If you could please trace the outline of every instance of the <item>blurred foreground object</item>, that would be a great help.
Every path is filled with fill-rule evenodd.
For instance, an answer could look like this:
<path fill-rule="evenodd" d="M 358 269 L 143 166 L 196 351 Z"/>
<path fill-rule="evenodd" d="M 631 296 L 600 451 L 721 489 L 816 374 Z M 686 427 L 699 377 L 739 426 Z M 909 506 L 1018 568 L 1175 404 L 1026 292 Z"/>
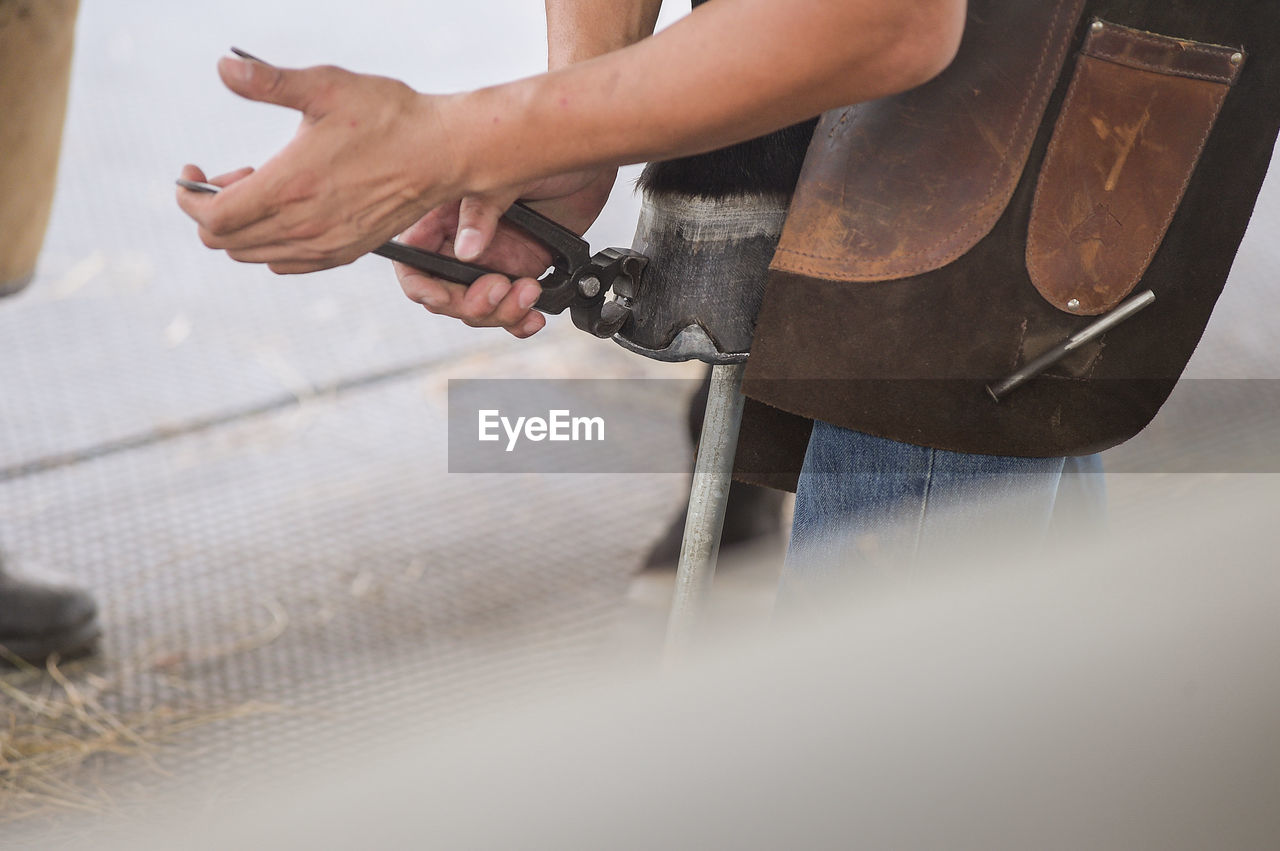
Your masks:
<path fill-rule="evenodd" d="M 326 777 L 309 776 L 261 790 L 243 810 L 219 805 L 209 830 L 178 821 L 139 844 L 136 832 L 119 848 L 302 848 L 399 847 L 559 849 L 639 848 L 1260 849 L 1280 846 L 1280 737 L 1280 671 L 1274 661 L 1280 641 L 1280 577 L 1274 569 L 1274 515 L 1280 476 L 1241 476 L 1225 481 L 1196 478 L 1198 494 L 1096 550 L 1082 546 L 1042 564 L 977 562 L 919 565 L 910 577 L 872 577 L 833 599 L 830 608 L 761 644 L 737 640 L 666 678 L 619 681 L 482 719 L 447 737 L 429 739 L 408 728 L 392 754 Z"/>
<path fill-rule="evenodd" d="M 18 292 L 32 280 L 50 215 L 65 118 L 78 0 L 0 0 L 0 297 Z M 99 634 L 95 604 L 86 593 L 73 588 L 18 579 L 8 574 L 0 557 L 0 662 L 19 660 L 40 665 L 53 655 L 72 656 L 90 649 Z"/>
<path fill-rule="evenodd" d="M 46 231 L 53 198 L 69 84 L 78 0 L 0 0 L 0 297 L 17 292 L 31 280 Z"/>

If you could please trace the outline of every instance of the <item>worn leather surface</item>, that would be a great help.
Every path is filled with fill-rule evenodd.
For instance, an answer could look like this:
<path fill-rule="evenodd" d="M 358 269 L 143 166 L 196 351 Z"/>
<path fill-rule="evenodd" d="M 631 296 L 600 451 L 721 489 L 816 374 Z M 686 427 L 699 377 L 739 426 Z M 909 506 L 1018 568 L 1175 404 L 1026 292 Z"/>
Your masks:
<path fill-rule="evenodd" d="M 1090 453 L 1125 441 L 1149 422 L 1169 393 L 1195 347 L 1224 284 L 1271 157 L 1280 123 L 1280 3 L 1227 0 L 1212 4 L 1182 0 L 1088 0 L 1072 48 L 1011 200 L 989 233 L 960 258 L 936 270 L 898 280 L 854 283 L 780 271 L 770 274 L 744 383 L 746 395 L 779 410 L 764 419 L 747 410 L 738 475 L 748 480 L 794 488 L 811 419 L 913 443 L 966 452 L 1036 456 Z M 983 391 L 985 382 L 1004 377 L 1047 342 L 1065 339 L 1092 319 L 1058 310 L 1039 295 L 1025 267 L 1026 237 L 1037 180 L 1079 51 L 1093 16 L 1127 27 L 1205 43 L 1242 47 L 1249 56 L 1223 104 L 1178 207 L 1139 284 L 1157 293 L 1152 307 L 1108 333 L 1090 349 L 995 403 Z"/>
<path fill-rule="evenodd" d="M 1091 23 L 1081 51 L 1082 56 L 1094 57 L 1129 67 L 1164 74 L 1232 85 L 1238 77 L 1246 55 L 1243 48 L 1203 43 L 1125 27 L 1096 18 Z"/>
<path fill-rule="evenodd" d="M 772 265 L 778 270 L 833 280 L 870 281 L 908 276 L 933 270 L 959 257 L 990 231 L 1015 189 L 1070 42 L 1084 0 L 970 0 L 965 34 L 956 59 L 944 74 L 910 92 L 826 113 L 816 127 L 785 230 Z"/>
<path fill-rule="evenodd" d="M 1091 23 L 1038 179 L 1028 233 L 1027 265 L 1033 283 L 1049 303 L 1062 310 L 1091 316 L 1109 311 L 1134 289 L 1155 253 L 1176 210 L 1227 93 L 1246 57 L 1236 49 L 1152 34 L 1098 20 Z"/>

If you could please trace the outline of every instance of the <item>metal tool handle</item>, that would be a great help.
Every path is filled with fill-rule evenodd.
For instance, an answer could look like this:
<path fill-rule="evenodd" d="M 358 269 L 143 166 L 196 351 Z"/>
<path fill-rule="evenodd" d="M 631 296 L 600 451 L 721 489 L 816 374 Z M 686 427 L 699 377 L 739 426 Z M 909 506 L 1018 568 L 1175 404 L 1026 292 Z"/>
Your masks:
<path fill-rule="evenodd" d="M 592 260 L 588 243 L 568 229 L 517 202 L 503 214 L 503 219 L 523 230 L 546 246 L 552 252 L 552 264 L 539 280 L 543 290 L 533 307 L 545 313 L 558 314 L 571 304 L 577 295 L 572 279 Z M 397 261 L 430 275 L 468 286 L 481 276 L 495 272 L 491 269 L 420 249 L 392 240 L 374 249 L 372 253 Z"/>
<path fill-rule="evenodd" d="M 406 265 L 432 276 L 460 284 L 469 285 L 483 275 L 492 273 L 494 270 L 417 248 L 393 240 L 385 243 L 374 249 L 372 253 Z"/>
<path fill-rule="evenodd" d="M 574 273 L 590 261 L 590 253 L 588 243 L 568 229 L 517 201 L 503 215 L 503 219 L 523 230 L 545 245 L 552 253 L 554 271 L 542 279 L 544 289 L 563 278 L 565 284 Z M 373 253 L 405 264 L 425 273 L 457 283 L 469 285 L 481 276 L 496 271 L 491 269 L 413 247 L 393 240 L 374 249 Z M 540 299 L 538 307 L 543 307 Z"/>
<path fill-rule="evenodd" d="M 569 305 L 575 294 L 572 284 L 573 276 L 591 261 L 588 243 L 568 229 L 517 202 L 503 214 L 503 218 L 525 231 L 547 247 L 553 255 L 553 270 L 541 278 L 543 292 L 534 306 L 543 312 L 560 313 Z M 392 240 L 373 249 L 372 253 L 402 263 L 426 274 L 456 283 L 469 285 L 482 276 L 497 271 L 488 268 L 417 248 Z M 179 178 L 176 182 L 188 190 L 211 194 L 218 194 L 222 188 L 213 184 Z"/>
<path fill-rule="evenodd" d="M 585 266 L 591 259 L 589 244 L 583 238 L 553 220 L 538 213 L 520 202 L 515 202 L 503 215 L 504 219 L 532 236 L 552 251 L 554 266 L 570 273 Z"/>
<path fill-rule="evenodd" d="M 987 393 L 997 404 L 1006 395 L 1047 370 L 1084 344 L 1098 337 L 1116 325 L 1124 321 L 1153 303 L 1156 297 L 1153 291 L 1147 289 L 1127 300 L 1111 311 L 1032 360 L 1004 379 L 986 386 Z"/>

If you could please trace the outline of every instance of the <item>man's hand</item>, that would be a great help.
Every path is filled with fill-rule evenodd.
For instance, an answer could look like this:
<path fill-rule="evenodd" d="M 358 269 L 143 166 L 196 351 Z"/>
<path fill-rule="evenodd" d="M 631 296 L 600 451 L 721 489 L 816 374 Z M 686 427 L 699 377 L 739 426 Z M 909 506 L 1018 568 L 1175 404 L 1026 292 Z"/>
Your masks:
<path fill-rule="evenodd" d="M 203 241 L 239 260 L 268 263 L 276 272 L 308 272 L 352 261 L 442 205 L 473 195 L 496 207 L 525 194 L 521 189 L 554 175 L 698 153 L 757 136 L 839 106 L 881 97 L 919 85 L 941 71 L 956 53 L 965 21 L 966 0 L 915 0 L 832 3 L 827 0 L 737 0 L 733 3 L 706 3 L 659 34 L 548 73 L 452 96 L 423 95 L 396 81 L 326 67 L 293 71 L 227 58 L 218 67 L 226 85 L 248 98 L 293 107 L 304 115 L 295 139 L 264 165 L 214 196 L 179 191 L 179 205 L 200 224 Z M 462 256 L 481 246 L 464 226 L 457 235 Z M 647 10 L 636 20 L 647 27 Z"/>
<path fill-rule="evenodd" d="M 545 317 L 531 308 L 542 290 L 534 278 L 546 270 L 552 260 L 546 248 L 523 231 L 499 221 L 502 214 L 518 196 L 537 211 L 580 234 L 594 221 L 607 199 L 617 174 L 613 169 L 553 177 L 531 184 L 522 191 L 484 197 L 470 197 L 432 210 L 399 238 L 404 243 L 506 272 L 516 281 L 497 274 L 484 276 L 467 287 L 428 276 L 403 264 L 394 264 L 404 294 L 433 313 L 455 317 L 470 326 L 501 326 L 518 338 L 527 338 L 545 326 Z"/>
<path fill-rule="evenodd" d="M 436 108 L 440 99 L 418 94 L 399 81 L 326 67 L 290 70 L 246 60 L 223 58 L 217 67 L 226 86 L 246 98 L 293 108 L 303 113 L 295 138 L 262 167 L 230 184 L 217 196 L 178 190 L 178 203 L 199 225 L 199 236 L 208 247 L 226 250 L 237 261 L 267 263 L 275 273 L 309 272 L 351 262 L 414 222 L 424 211 L 447 200 L 454 188 L 453 157 Z M 199 170 L 189 165 L 182 174 L 190 179 Z"/>

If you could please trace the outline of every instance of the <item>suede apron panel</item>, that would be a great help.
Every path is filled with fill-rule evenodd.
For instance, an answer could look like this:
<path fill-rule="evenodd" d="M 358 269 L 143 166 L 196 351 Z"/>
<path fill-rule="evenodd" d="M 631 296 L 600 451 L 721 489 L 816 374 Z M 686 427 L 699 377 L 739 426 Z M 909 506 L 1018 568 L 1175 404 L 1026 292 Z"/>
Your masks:
<path fill-rule="evenodd" d="M 970 147 L 1016 152 L 1017 130 L 992 139 L 980 94 L 968 96 L 999 50 L 1051 51 L 1052 16 L 1037 33 L 1006 24 L 1033 5 L 1072 13 L 1067 49 L 1012 190 L 988 229 L 954 259 L 951 250 L 917 251 L 957 240 L 951 213 L 927 211 L 939 225 L 936 241 L 903 231 L 924 263 L 906 265 L 881 224 L 887 216 L 919 222 L 919 211 L 878 213 L 862 234 L 857 220 L 840 211 L 865 207 L 865 196 L 847 204 L 849 183 L 867 184 L 842 173 L 875 168 L 876 148 L 861 137 L 856 108 L 824 114 L 814 135 L 765 292 L 744 384 L 749 403 L 739 451 L 738 477 L 777 487 L 794 487 L 812 419 L 901 441 L 969 453 L 1029 456 L 1084 455 L 1122 443 L 1147 425 L 1167 398 L 1198 342 L 1224 284 L 1266 172 L 1280 127 L 1280 3 L 1243 1 L 1122 0 L 1046 3 L 1029 0 L 971 0 L 964 43 L 987 45 L 983 53 L 965 49 L 940 77 L 910 94 L 909 135 L 895 125 L 891 139 L 929 165 L 916 173 L 949 186 L 905 193 L 904 199 L 957 198 L 980 218 L 991 212 L 987 195 L 960 192 L 939 162 L 974 168 L 997 161 Z M 1153 305 L 995 403 L 984 389 L 1087 325 L 1131 292 L 1151 289 L 1157 297 Z M 1010 102 L 996 97 L 994 109 L 1008 111 Z M 931 87 L 940 100 L 922 106 Z M 968 129 L 957 114 L 973 113 Z"/>

